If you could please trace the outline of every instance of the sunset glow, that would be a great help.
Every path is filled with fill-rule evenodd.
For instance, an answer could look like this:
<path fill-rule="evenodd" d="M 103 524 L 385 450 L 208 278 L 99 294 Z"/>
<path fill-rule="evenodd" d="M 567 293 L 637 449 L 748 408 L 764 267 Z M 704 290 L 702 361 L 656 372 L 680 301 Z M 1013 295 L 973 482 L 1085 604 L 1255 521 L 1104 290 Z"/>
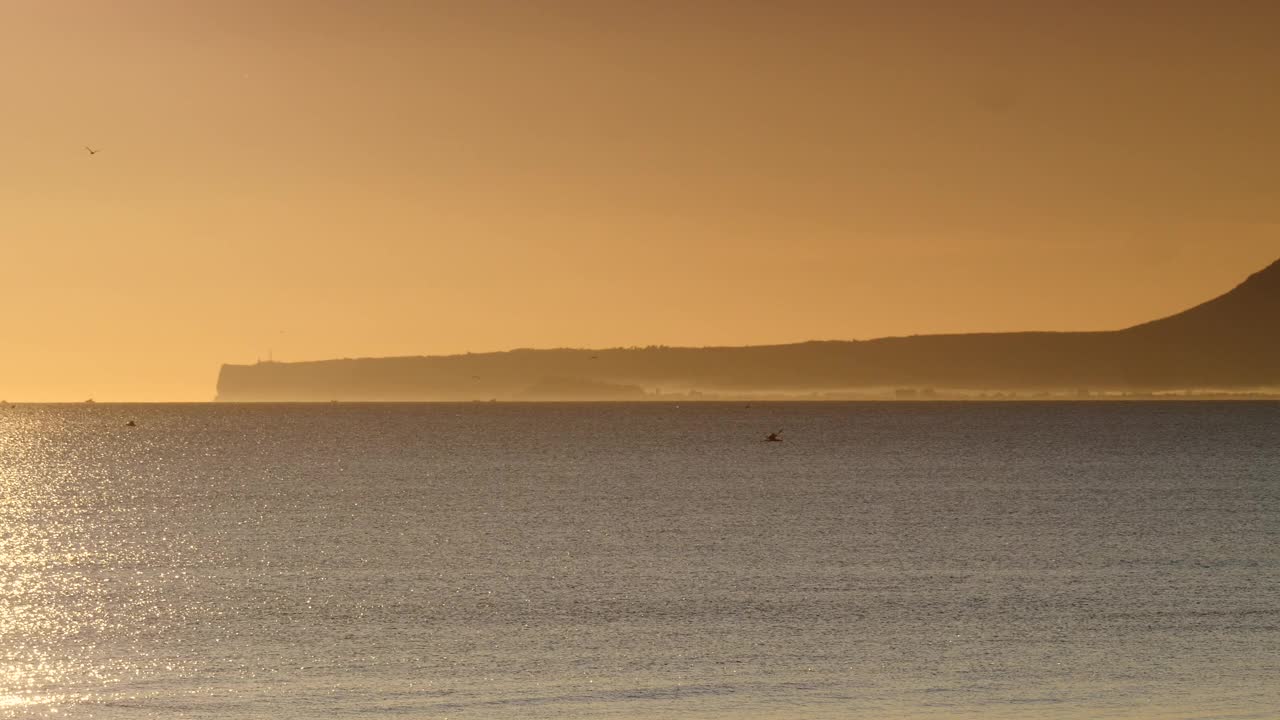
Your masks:
<path fill-rule="evenodd" d="M 209 400 L 220 363 L 488 351 L 522 347 L 755 344 L 940 332 L 1109 329 L 1170 313 L 1222 292 L 1277 257 L 1280 107 L 1272 91 L 1280 71 L 1268 16 L 1168 3 L 1155 16 L 1137 4 L 1070 6 L 928 3 L 369 2 L 209 2 L 9 2 L 0 13 L 0 78 L 6 115 L 0 141 L 0 299 L 5 311 L 0 397 L 15 400 Z"/>

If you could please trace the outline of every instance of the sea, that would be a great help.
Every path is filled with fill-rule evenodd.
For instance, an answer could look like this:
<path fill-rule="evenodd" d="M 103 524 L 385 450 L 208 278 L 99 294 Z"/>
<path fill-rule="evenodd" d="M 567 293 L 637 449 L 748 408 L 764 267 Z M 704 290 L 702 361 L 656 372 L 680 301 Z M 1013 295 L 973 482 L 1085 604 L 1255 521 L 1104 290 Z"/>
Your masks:
<path fill-rule="evenodd" d="M 1218 720 L 1280 718 L 1280 403 L 1153 402 L 619 403 L 13 405 L 0 408 L 0 718 L 165 718 L 696 719 L 1191 718 Z"/>

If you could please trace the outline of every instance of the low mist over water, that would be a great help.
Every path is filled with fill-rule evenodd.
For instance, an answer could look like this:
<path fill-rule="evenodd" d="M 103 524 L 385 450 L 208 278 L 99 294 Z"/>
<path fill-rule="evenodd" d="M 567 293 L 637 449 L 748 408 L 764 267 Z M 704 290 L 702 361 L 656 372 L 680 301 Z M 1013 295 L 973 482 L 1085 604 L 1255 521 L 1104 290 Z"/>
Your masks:
<path fill-rule="evenodd" d="M 1280 404 L 1164 403 L 1108 404 L 486 404 L 262 406 L 18 406 L 0 411 L 0 715 L 7 718 L 678 718 L 1267 718 L 1280 706 Z M 761 442 L 778 429 L 784 442 Z"/>

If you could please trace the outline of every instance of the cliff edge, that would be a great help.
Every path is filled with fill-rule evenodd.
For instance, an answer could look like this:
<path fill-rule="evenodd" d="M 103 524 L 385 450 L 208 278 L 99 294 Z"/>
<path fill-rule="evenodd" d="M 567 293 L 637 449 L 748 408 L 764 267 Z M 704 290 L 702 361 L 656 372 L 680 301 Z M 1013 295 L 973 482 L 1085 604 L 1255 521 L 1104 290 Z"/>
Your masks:
<path fill-rule="evenodd" d="M 1280 259 L 1221 296 L 1174 315 L 1116 331 L 989 333 L 897 337 L 863 341 L 822 341 L 770 346 L 690 348 L 547 349 L 444 356 L 351 359 L 223 366 L 218 379 L 218 401 L 435 400 L 514 399 L 619 400 L 643 398 L 641 387 L 731 392 L 788 392 L 910 385 L 969 390 L 1069 390 L 1082 387 L 1122 391 L 1280 387 Z"/>

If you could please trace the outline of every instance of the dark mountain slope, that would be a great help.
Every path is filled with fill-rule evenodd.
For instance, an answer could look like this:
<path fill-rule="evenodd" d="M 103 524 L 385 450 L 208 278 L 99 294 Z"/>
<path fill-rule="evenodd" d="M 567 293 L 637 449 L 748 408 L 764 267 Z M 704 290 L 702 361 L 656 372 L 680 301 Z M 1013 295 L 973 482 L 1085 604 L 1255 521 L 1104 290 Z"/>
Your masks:
<path fill-rule="evenodd" d="M 1224 295 L 1173 316 L 1117 331 L 994 333 L 900 337 L 863 341 L 818 341 L 786 345 L 748 347 L 524 350 L 452 356 L 361 359 L 223 366 L 218 383 L 219 400 L 448 400 L 490 398 L 547 397 L 546 388 L 582 388 L 582 394 L 567 390 L 566 398 L 637 397 L 637 386 L 732 391 L 788 391 L 910 385 L 960 389 L 1070 389 L 1079 387 L 1138 390 L 1280 386 L 1280 264 L 1279 260 Z"/>

